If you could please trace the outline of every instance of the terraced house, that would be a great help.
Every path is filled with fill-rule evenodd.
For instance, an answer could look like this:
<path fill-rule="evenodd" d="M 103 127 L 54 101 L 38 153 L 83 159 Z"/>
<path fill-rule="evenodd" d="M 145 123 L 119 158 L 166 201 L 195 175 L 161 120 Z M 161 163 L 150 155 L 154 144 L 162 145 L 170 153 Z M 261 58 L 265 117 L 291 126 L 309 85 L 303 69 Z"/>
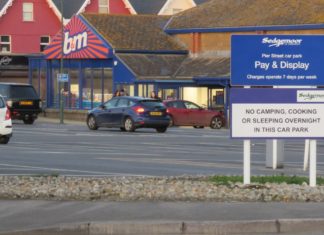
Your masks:
<path fill-rule="evenodd" d="M 85 12 L 90 12 L 94 13 L 103 12 L 107 12 L 119 14 L 131 14 L 122 0 L 115 0 L 105 4 L 99 4 L 103 1 L 95 0 L 62 0 L 63 5 L 61 7 L 61 0 L 0 0 L 0 81 L 13 82 L 28 82 L 28 57 L 33 54 L 40 54 L 60 29 L 62 17 L 65 25 L 73 15 Z M 46 74 L 43 69 L 37 76 L 41 77 L 38 81 L 33 84 L 43 100 L 46 100 Z"/>
<path fill-rule="evenodd" d="M 67 87 L 71 91 L 66 104 L 68 108 L 85 109 L 92 108 L 112 96 L 114 90 L 123 87 L 132 95 L 148 96 L 151 90 L 156 90 L 163 99 L 176 98 L 188 99 L 211 108 L 227 110 L 228 98 L 230 83 L 230 39 L 232 34 L 322 34 L 324 27 L 323 21 L 324 17 L 324 2 L 320 0 L 305 1 L 287 0 L 270 1 L 264 0 L 210 0 L 196 7 L 179 13 L 173 16 L 116 16 L 89 14 L 84 14 L 74 17 L 79 26 L 78 33 L 90 32 L 87 37 L 99 44 L 88 44 L 74 53 L 64 54 L 66 72 L 70 74 L 71 79 Z M 47 59 L 48 107 L 56 107 L 57 93 L 55 78 L 59 68 L 60 50 L 60 35 L 57 35 L 57 41 L 54 40 L 45 53 Z M 72 24 L 65 27 L 65 33 L 72 32 Z M 33 75 L 33 79 L 39 79 Z M 29 69 L 34 70 L 35 66 Z"/>

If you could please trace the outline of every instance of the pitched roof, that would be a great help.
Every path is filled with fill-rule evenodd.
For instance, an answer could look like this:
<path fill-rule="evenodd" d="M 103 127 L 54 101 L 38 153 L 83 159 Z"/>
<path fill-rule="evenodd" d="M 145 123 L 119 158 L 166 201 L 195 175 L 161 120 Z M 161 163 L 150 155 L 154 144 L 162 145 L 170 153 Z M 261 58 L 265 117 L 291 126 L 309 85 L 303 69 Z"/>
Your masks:
<path fill-rule="evenodd" d="M 120 53 L 116 55 L 136 74 L 138 80 L 153 79 L 171 79 L 172 76 L 176 71 L 187 56 L 188 55 L 175 55 L 141 54 L 128 54 Z"/>
<path fill-rule="evenodd" d="M 0 0 L 0 17 L 5 14 L 9 6 L 10 7 L 12 4 L 13 0 Z"/>
<path fill-rule="evenodd" d="M 155 79 L 162 80 L 174 80 L 172 79 L 189 80 L 203 78 L 230 78 L 230 57 L 208 57 L 204 56 L 194 57 L 189 57 L 185 55 L 138 54 L 133 54 L 117 53 L 117 55 L 133 72 L 137 77 L 138 80 L 151 80 Z"/>
<path fill-rule="evenodd" d="M 251 26 L 264 26 L 287 25 L 324 24 L 324 0 L 311 0 L 307 1 L 301 0 L 278 0 L 274 1 L 264 0 L 211 0 L 206 3 L 178 14 L 172 18 L 172 20 L 167 27 L 169 29 L 181 29 L 204 28 L 242 27 Z"/>
<path fill-rule="evenodd" d="M 197 57 L 188 57 L 181 65 L 174 76 L 180 79 L 185 78 L 230 78 L 230 58 L 226 57 L 213 57 L 199 56 Z"/>
<path fill-rule="evenodd" d="M 88 0 L 63 0 L 63 17 L 66 19 L 70 19 L 73 15 L 84 11 L 85 7 L 91 2 Z M 51 0 L 59 14 L 61 14 L 61 0 Z"/>
<path fill-rule="evenodd" d="M 167 1 L 168 0 L 128 0 L 138 15 L 139 14 L 158 14 L 159 12 L 163 7 Z"/>
<path fill-rule="evenodd" d="M 88 21 L 108 42 L 115 50 L 130 50 L 153 51 L 178 51 L 187 50 L 184 46 L 175 41 L 172 37 L 166 34 L 162 29 L 169 19 L 167 16 L 145 15 L 118 15 L 96 14 L 82 14 L 82 17 Z"/>

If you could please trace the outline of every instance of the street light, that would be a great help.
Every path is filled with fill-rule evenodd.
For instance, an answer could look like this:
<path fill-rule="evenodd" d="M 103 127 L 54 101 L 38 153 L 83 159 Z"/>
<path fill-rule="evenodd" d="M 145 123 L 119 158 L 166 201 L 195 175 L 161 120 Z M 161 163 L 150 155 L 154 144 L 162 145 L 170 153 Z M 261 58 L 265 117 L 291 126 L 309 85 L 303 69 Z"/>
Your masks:
<path fill-rule="evenodd" d="M 62 77 L 63 71 L 63 56 L 64 38 L 64 32 L 63 15 L 63 0 L 60 0 L 61 21 L 61 50 L 60 67 L 60 73 Z M 61 81 L 58 81 L 59 85 L 59 99 L 60 101 L 59 106 L 60 112 L 59 110 L 60 116 L 60 124 L 64 124 L 64 109 L 62 83 Z M 64 85 L 63 86 L 64 88 Z"/>

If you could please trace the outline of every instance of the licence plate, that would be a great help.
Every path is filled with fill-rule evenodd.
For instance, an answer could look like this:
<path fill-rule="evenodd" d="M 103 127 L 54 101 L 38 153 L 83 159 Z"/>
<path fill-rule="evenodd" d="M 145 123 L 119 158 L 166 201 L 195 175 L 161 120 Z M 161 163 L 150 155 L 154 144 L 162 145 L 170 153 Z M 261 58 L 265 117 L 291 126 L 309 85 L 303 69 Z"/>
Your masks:
<path fill-rule="evenodd" d="M 33 101 L 20 101 L 19 104 L 22 105 L 33 105 Z"/>
<path fill-rule="evenodd" d="M 162 114 L 162 112 L 150 112 L 150 115 L 153 116 L 161 116 Z"/>

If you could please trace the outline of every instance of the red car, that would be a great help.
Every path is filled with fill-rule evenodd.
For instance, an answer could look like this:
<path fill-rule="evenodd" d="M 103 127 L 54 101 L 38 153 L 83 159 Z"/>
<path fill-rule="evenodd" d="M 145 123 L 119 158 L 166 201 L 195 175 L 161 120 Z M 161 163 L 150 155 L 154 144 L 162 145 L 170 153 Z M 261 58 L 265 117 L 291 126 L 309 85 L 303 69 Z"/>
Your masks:
<path fill-rule="evenodd" d="M 207 110 L 192 102 L 183 100 L 167 100 L 163 102 L 167 108 L 167 112 L 170 117 L 170 126 L 192 126 L 195 128 L 202 128 L 208 126 L 214 129 L 219 129 L 225 125 L 225 119 L 223 113 L 218 111 Z"/>

